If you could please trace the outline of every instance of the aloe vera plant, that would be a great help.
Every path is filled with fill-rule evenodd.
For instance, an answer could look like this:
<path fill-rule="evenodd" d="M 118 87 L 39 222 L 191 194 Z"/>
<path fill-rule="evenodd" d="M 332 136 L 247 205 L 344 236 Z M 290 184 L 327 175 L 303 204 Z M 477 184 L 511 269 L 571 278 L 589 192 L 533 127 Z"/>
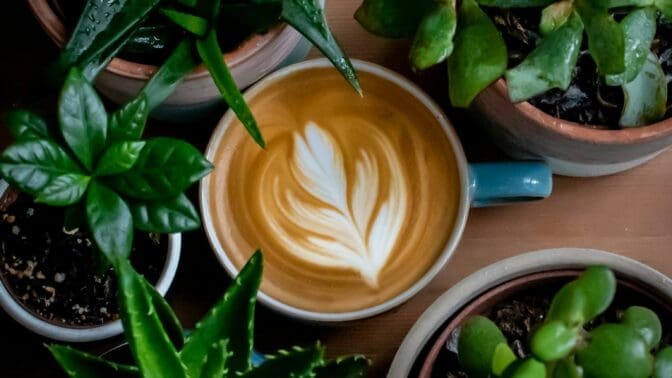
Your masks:
<path fill-rule="evenodd" d="M 58 362 L 71 377 L 192 377 L 215 378 L 241 377 L 256 378 L 270 377 L 277 378 L 304 377 L 327 378 L 331 377 L 348 378 L 362 377 L 370 362 L 365 357 L 358 355 L 343 357 L 328 361 L 324 357 L 324 349 L 319 343 L 307 348 L 293 347 L 265 357 L 262 363 L 253 365 L 254 316 L 257 292 L 261 281 L 263 261 L 262 254 L 258 251 L 251 258 L 221 299 L 196 326 L 195 330 L 185 340 L 180 323 L 169 305 L 126 262 L 122 262 L 117 270 L 120 284 L 120 298 L 125 335 L 136 363 L 134 366 L 122 365 L 64 346 L 52 345 L 49 349 Z"/>
<path fill-rule="evenodd" d="M 126 46 L 130 49 L 151 49 L 172 45 L 164 40 L 165 28 L 144 24 L 149 17 L 160 17 L 182 32 L 179 36 L 180 40 L 158 71 L 140 92 L 146 96 L 149 110 L 153 109 L 169 96 L 183 77 L 202 62 L 210 72 L 225 101 L 236 114 L 258 144 L 264 147 L 264 139 L 224 60 L 220 41 L 228 23 L 236 22 L 253 31 L 262 31 L 281 21 L 288 23 L 319 48 L 357 91 L 361 91 L 354 68 L 339 46 L 328 27 L 324 13 L 317 0 L 240 0 L 232 1 L 210 0 L 88 0 L 69 41 L 52 69 L 57 77 L 72 67 L 78 67 L 90 81 Z"/>
<path fill-rule="evenodd" d="M 0 177 L 23 192 L 35 198 L 36 202 L 59 207 L 66 207 L 66 228 L 87 226 L 98 248 L 112 265 L 126 259 L 131 251 L 134 229 L 154 233 L 174 233 L 200 228 L 200 217 L 184 191 L 210 171 L 212 166 L 195 147 L 181 140 L 168 138 L 141 139 L 149 111 L 146 98 L 142 95 L 109 116 L 100 99 L 91 85 L 77 69 L 71 69 L 65 81 L 58 104 L 58 130 L 50 128 L 42 118 L 27 110 L 17 110 L 8 114 L 7 122 L 14 141 L 0 156 Z"/>
<path fill-rule="evenodd" d="M 531 355 L 520 358 L 515 355 L 498 326 L 486 317 L 478 316 L 469 319 L 461 328 L 458 344 L 458 359 L 463 370 L 471 377 L 569 378 L 648 377 L 661 378 L 672 376 L 672 346 L 661 345 L 662 331 L 661 322 L 655 312 L 645 307 L 633 306 L 626 309 L 617 323 L 603 323 L 590 330 L 585 329 L 586 324 L 604 312 L 612 303 L 616 290 L 616 281 L 612 272 L 604 267 L 590 267 L 579 278 L 563 286 L 556 294 L 542 325 L 532 335 L 530 341 Z"/>
<path fill-rule="evenodd" d="M 449 93 L 452 104 L 458 107 L 468 107 L 477 95 L 499 78 L 506 77 L 510 99 L 514 102 L 525 101 L 553 89 L 567 90 L 571 83 L 584 40 L 602 79 L 608 86 L 621 87 L 625 99 L 619 123 L 619 127 L 640 127 L 660 120 L 665 116 L 668 96 L 668 80 L 652 47 L 659 19 L 672 20 L 672 7 L 669 0 L 421 0 L 364 0 L 355 15 L 360 24 L 373 33 L 392 38 L 415 36 L 409 57 L 413 68 L 423 70 L 447 60 L 449 83 Z M 523 61 L 512 67 L 508 67 L 507 44 L 484 8 L 530 8 L 541 14 L 539 28 L 530 32 L 540 35 L 539 42 Z M 614 17 L 618 13 L 620 22 Z"/>

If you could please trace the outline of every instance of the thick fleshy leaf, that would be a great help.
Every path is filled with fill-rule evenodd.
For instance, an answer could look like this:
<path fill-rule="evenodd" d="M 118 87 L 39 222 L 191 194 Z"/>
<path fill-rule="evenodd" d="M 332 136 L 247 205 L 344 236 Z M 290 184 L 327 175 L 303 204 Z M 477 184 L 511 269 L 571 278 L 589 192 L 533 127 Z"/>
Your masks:
<path fill-rule="evenodd" d="M 152 303 L 163 328 L 174 346 L 177 349 L 182 347 L 184 343 L 184 331 L 177 316 L 164 297 L 143 277 L 143 280 L 147 291 L 150 296 Z"/>
<path fill-rule="evenodd" d="M 554 88 L 567 89 L 571 82 L 580 51 L 583 34 L 583 26 L 579 17 L 574 13 L 567 22 L 558 29 L 545 36 L 533 51 L 516 67 L 507 71 L 506 76 L 511 101 L 517 102 L 526 100 Z"/>
<path fill-rule="evenodd" d="M 86 191 L 91 179 L 89 176 L 78 174 L 68 174 L 59 176 L 52 180 L 45 188 L 41 190 L 35 201 L 39 203 L 44 203 L 50 206 L 68 206 L 74 204 L 80 200 Z"/>
<path fill-rule="evenodd" d="M 200 218 L 197 211 L 192 204 L 186 195 L 181 194 L 176 197 L 167 200 L 130 203 L 130 208 L 133 215 L 134 223 L 135 228 L 144 231 L 164 234 L 182 232 L 193 230 L 200 227 Z"/>
<path fill-rule="evenodd" d="M 502 374 L 502 378 L 545 378 L 547 375 L 546 366 L 541 362 L 533 358 L 528 357 L 522 360 L 517 361 L 511 364 Z"/>
<path fill-rule="evenodd" d="M 374 34 L 385 37 L 394 38 L 408 37 L 413 36 L 423 17 L 433 4 L 433 0 L 364 0 L 360 7 L 356 10 L 355 18 L 365 29 Z"/>
<path fill-rule="evenodd" d="M 490 18 L 482 11 L 474 0 L 463 0 L 458 15 L 458 22 L 453 53 L 448 60 L 449 92 L 452 104 L 457 107 L 468 107 L 476 96 L 487 87 L 504 74 L 507 66 L 508 59 L 506 46 L 501 34 L 497 29 Z"/>
<path fill-rule="evenodd" d="M 506 369 L 510 365 L 517 360 L 517 357 L 507 343 L 499 343 L 496 347 L 492 356 L 491 369 L 492 373 L 496 375 L 501 375 Z"/>
<path fill-rule="evenodd" d="M 315 369 L 315 378 L 360 378 L 365 376 L 365 373 L 371 363 L 365 356 L 359 355 L 342 357 L 327 362 L 324 366 L 320 366 Z"/>
<path fill-rule="evenodd" d="M 15 142 L 42 139 L 49 139 L 50 137 L 47 124 L 41 117 L 27 110 L 20 109 L 18 110 L 10 111 L 5 117 L 9 129 L 13 139 Z"/>
<path fill-rule="evenodd" d="M 656 356 L 654 368 L 654 378 L 659 378 L 672 377 L 672 347 L 668 346 L 659 351 Z"/>
<path fill-rule="evenodd" d="M 225 339 L 213 344 L 204 362 L 200 377 L 203 378 L 226 378 L 232 376 L 228 370 L 227 363 L 230 354 L 227 349 L 228 341 L 229 340 Z"/>
<path fill-rule="evenodd" d="M 573 0 L 560 0 L 550 5 L 543 9 L 540 24 L 540 33 L 545 36 L 558 29 L 567 22 L 574 12 Z"/>
<path fill-rule="evenodd" d="M 160 13 L 174 23 L 183 29 L 199 37 L 204 37 L 208 29 L 208 21 L 203 18 L 173 9 L 160 9 L 159 12 Z"/>
<path fill-rule="evenodd" d="M 655 312 L 647 308 L 638 306 L 631 306 L 623 313 L 622 323 L 631 327 L 639 334 L 646 343 L 649 349 L 652 350 L 657 347 L 661 340 L 662 334 L 662 326 L 660 320 Z"/>
<path fill-rule="evenodd" d="M 60 95 L 58 112 L 60 126 L 63 137 L 75 155 L 86 169 L 91 171 L 96 160 L 105 147 L 107 136 L 107 114 L 102 102 L 92 86 L 77 70 L 73 69 L 69 74 Z"/>
<path fill-rule="evenodd" d="M 616 22 L 606 6 L 592 0 L 575 0 L 575 7 L 579 14 L 585 26 L 588 37 L 588 47 L 591 55 L 595 61 L 600 72 L 605 75 L 611 75 L 620 74 L 625 71 L 625 38 L 622 27 Z"/>
<path fill-rule="evenodd" d="M 584 315 L 587 321 L 591 320 L 606 311 L 613 301 L 616 292 L 617 282 L 614 273 L 608 268 L 604 266 L 591 266 L 584 271 L 576 281 L 579 287 L 586 299 L 586 305 Z"/>
<path fill-rule="evenodd" d="M 410 57 L 411 63 L 415 69 L 423 70 L 442 62 L 452 53 L 454 47 L 453 40 L 457 24 L 457 14 L 454 0 L 438 2 L 434 6 L 424 17 L 418 28 L 413 45 L 411 49 Z"/>
<path fill-rule="evenodd" d="M 481 5 L 500 8 L 518 8 L 541 7 L 545 7 L 554 2 L 556 0 L 476 0 Z"/>
<path fill-rule="evenodd" d="M 216 342 L 225 339 L 229 340 L 228 348 L 232 353 L 227 363 L 232 373 L 237 372 L 241 373 L 246 372 L 251 368 L 251 362 L 254 328 L 254 316 L 257 292 L 261 281 L 263 266 L 263 258 L 261 252 L 257 251 L 250 259 L 221 299 L 201 321 L 197 323 L 195 331 L 187 341 L 180 353 L 181 359 L 185 363 L 190 377 L 199 377 L 202 369 L 202 363 L 209 352 L 210 347 Z"/>
<path fill-rule="evenodd" d="M 621 127 L 638 127 L 647 125 L 656 122 L 663 118 L 666 112 L 666 106 L 668 94 L 667 82 L 665 74 L 655 54 L 650 53 L 643 67 L 637 77 L 632 82 L 623 85 L 625 102 L 619 123 Z"/>
<path fill-rule="evenodd" d="M 86 200 L 87 223 L 95 241 L 97 246 L 110 262 L 114 263 L 119 260 L 127 258 L 131 251 L 133 236 L 133 227 L 132 216 L 127 205 L 116 193 L 105 186 L 93 180 L 90 184 Z"/>
<path fill-rule="evenodd" d="M 149 113 L 148 102 L 145 94 L 141 94 L 125 105 L 110 116 L 108 131 L 108 145 L 117 142 L 132 141 L 139 140 L 143 133 Z"/>
<path fill-rule="evenodd" d="M 94 173 L 99 176 L 106 176 L 120 174 L 129 170 L 132 168 L 139 158 L 141 152 L 145 145 L 145 142 L 136 142 L 129 141 L 116 143 L 107 148 L 100 159 Z"/>
<path fill-rule="evenodd" d="M 547 323 L 540 327 L 533 335 L 531 342 L 531 349 L 535 356 L 541 360 L 546 362 L 550 362 L 565 358 L 573 351 L 576 346 L 579 339 L 579 332 L 575 329 L 570 329 L 563 321 L 556 320 Z"/>
<path fill-rule="evenodd" d="M 651 8 L 638 9 L 633 11 L 620 22 L 625 36 L 625 60 L 626 68 L 625 72 L 619 75 L 606 75 L 605 80 L 608 85 L 617 86 L 630 82 L 635 79 L 645 63 L 656 33 L 656 27 L 657 17 L 655 9 Z"/>
<path fill-rule="evenodd" d="M 586 296 L 579 286 L 576 281 L 572 281 L 561 288 L 555 295 L 551 303 L 551 306 L 546 316 L 545 322 L 560 321 L 564 323 L 571 328 L 577 329 L 590 320 L 585 315 L 587 311 L 588 303 Z"/>
<path fill-rule="evenodd" d="M 296 347 L 288 351 L 282 350 L 278 351 L 276 355 L 268 356 L 265 362 L 261 365 L 242 375 L 245 378 L 264 378 L 269 377 L 288 378 L 292 377 L 301 378 L 310 378 L 314 377 L 314 370 L 319 366 L 323 365 L 324 361 L 324 348 L 318 344 L 314 347 L 305 349 Z"/>
<path fill-rule="evenodd" d="M 89 378 L 93 377 L 100 378 L 140 378 L 139 370 L 133 366 L 129 366 L 113 363 L 96 356 L 73 349 L 67 346 L 55 345 L 48 346 L 50 352 L 69 377 L 74 378 Z"/>
<path fill-rule="evenodd" d="M 488 377 L 492 374 L 494 355 L 499 346 L 507 344 L 506 339 L 497 326 L 488 318 L 481 316 L 477 316 L 468 320 L 461 328 L 458 343 L 458 357 L 461 368 L 471 377 Z"/>
<path fill-rule="evenodd" d="M 630 327 L 622 324 L 603 324 L 591 331 L 587 338 L 587 344 L 576 353 L 576 363 L 583 368 L 585 377 L 612 377 L 615 371 L 620 377 L 639 378 L 650 377 L 653 370 L 653 358 L 649 353 L 647 345 L 637 332 Z"/>
<path fill-rule="evenodd" d="M 558 361 L 554 366 L 552 372 L 552 378 L 583 378 L 583 374 L 581 368 L 577 367 L 572 357 L 564 360 Z"/>

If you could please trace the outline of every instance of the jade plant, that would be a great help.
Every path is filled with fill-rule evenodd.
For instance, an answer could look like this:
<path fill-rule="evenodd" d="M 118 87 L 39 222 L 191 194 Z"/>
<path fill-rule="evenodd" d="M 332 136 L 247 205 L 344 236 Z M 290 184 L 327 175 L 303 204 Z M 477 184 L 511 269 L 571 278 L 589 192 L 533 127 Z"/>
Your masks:
<path fill-rule="evenodd" d="M 211 74 L 225 101 L 236 114 L 256 142 L 263 147 L 264 139 L 225 62 L 221 45 L 232 31 L 228 29 L 232 24 L 251 33 L 264 31 L 280 21 L 287 22 L 319 48 L 356 90 L 360 89 L 355 71 L 332 35 L 321 7 L 316 0 L 238 0 L 232 1 L 210 0 L 122 0 L 118 1 L 88 0 L 69 41 L 64 48 L 52 70 L 58 76 L 72 67 L 78 67 L 90 81 L 119 53 L 127 46 L 134 51 L 173 48 L 160 69 L 152 77 L 140 93 L 146 94 L 149 110 L 153 109 L 169 96 L 182 78 L 202 62 Z M 164 22 L 169 22 L 172 32 L 165 32 Z"/>
<path fill-rule="evenodd" d="M 590 267 L 577 279 L 563 286 L 555 295 L 543 323 L 531 336 L 529 345 L 530 355 L 518 358 L 509 346 L 505 337 L 495 323 L 483 316 L 472 317 L 461 327 L 458 343 L 458 359 L 462 369 L 471 377 L 567 378 L 648 377 L 662 378 L 672 376 L 672 346 L 661 345 L 662 331 L 661 322 L 656 313 L 646 307 L 632 306 L 623 311 L 617 323 L 603 323 L 589 329 L 585 326 L 604 312 L 612 303 L 616 290 L 616 281 L 612 272 L 606 267 Z"/>
<path fill-rule="evenodd" d="M 49 206 L 65 207 L 65 228 L 72 229 L 81 226 L 88 226 L 96 245 L 110 263 L 129 256 L 135 229 L 152 233 L 172 233 L 192 230 L 200 227 L 200 217 L 184 191 L 210 171 L 212 166 L 195 147 L 181 140 L 161 137 L 141 140 L 148 114 L 147 100 L 143 95 L 108 116 L 103 104 L 91 85 L 77 69 L 72 69 L 65 80 L 58 104 L 58 129 L 52 128 L 39 116 L 27 110 L 16 110 L 7 115 L 7 123 L 14 141 L 0 156 L 0 177 L 24 193 Z"/>
<path fill-rule="evenodd" d="M 415 37 L 409 57 L 413 68 L 423 70 L 447 60 L 450 100 L 455 107 L 468 107 L 477 95 L 499 78 L 505 76 L 511 101 L 516 102 L 527 100 L 555 88 L 567 90 L 571 83 L 585 34 L 589 53 L 596 65 L 601 78 L 609 86 L 621 87 L 625 98 L 619 123 L 620 127 L 634 127 L 646 125 L 662 119 L 666 114 L 667 92 L 667 79 L 657 56 L 651 50 L 659 18 L 672 20 L 672 1 L 665 0 L 387 0 L 364 0 L 354 16 L 367 30 L 385 37 Z M 541 37 L 532 51 L 518 65 L 509 68 L 507 46 L 502 35 L 486 12 L 484 7 L 505 9 L 516 8 L 531 8 L 533 12 L 540 12 L 540 25 L 533 32 Z"/>
<path fill-rule="evenodd" d="M 187 338 L 176 315 L 162 297 L 125 261 L 121 260 L 118 267 L 121 316 L 127 341 L 136 364 L 132 366 L 107 361 L 100 357 L 81 352 L 66 346 L 55 345 L 48 347 L 56 360 L 71 377 L 192 377 L 215 378 L 241 377 L 256 378 L 270 377 L 277 378 L 304 377 L 326 378 L 330 377 L 349 378 L 362 377 L 370 362 L 364 357 L 359 355 L 343 357 L 328 361 L 324 357 L 324 348 L 319 344 L 306 348 L 294 347 L 265 357 L 261 363 L 253 363 L 254 316 L 257 292 L 261 281 L 263 260 L 262 255 L 258 250 L 250 259 L 221 299 L 196 326 L 194 330 Z"/>

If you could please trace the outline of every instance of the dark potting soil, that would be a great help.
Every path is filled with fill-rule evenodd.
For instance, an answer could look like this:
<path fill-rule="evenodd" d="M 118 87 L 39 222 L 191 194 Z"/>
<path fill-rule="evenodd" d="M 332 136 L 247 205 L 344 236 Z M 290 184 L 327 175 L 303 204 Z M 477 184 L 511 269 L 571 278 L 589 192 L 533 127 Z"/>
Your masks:
<path fill-rule="evenodd" d="M 570 87 L 566 91 L 554 89 L 529 100 L 532 105 L 555 117 L 596 128 L 617 129 L 624 100 L 624 96 L 620 87 L 607 86 L 599 75 L 596 65 L 587 50 L 587 39 L 584 34 L 583 45 Z M 535 48 L 541 36 L 538 31 L 541 13 L 539 8 L 515 9 L 485 8 L 502 34 L 509 50 L 509 68 L 516 67 Z M 672 116 L 672 24 L 660 20 L 658 26 L 657 32 L 652 49 L 658 56 L 668 79 L 668 110 L 665 118 Z"/>
<path fill-rule="evenodd" d="M 84 326 L 99 325 L 118 318 L 117 291 L 117 281 L 111 268 L 102 268 L 100 253 L 96 251 L 91 238 L 86 232 L 76 229 L 69 231 L 64 228 L 64 213 L 62 209 L 36 204 L 27 196 L 14 194 L 6 196 L 4 203 L 0 203 L 0 275 L 5 285 L 23 305 L 44 319 L 72 326 Z M 157 282 L 166 259 L 167 239 L 136 232 L 131 260 L 134 267 L 152 283 Z"/>

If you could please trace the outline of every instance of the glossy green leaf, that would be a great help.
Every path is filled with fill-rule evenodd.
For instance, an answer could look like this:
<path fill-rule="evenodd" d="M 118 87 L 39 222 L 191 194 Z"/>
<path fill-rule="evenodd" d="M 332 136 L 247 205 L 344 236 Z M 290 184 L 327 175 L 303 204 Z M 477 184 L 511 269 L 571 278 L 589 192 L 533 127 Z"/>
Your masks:
<path fill-rule="evenodd" d="M 107 114 L 102 102 L 93 88 L 77 70 L 73 68 L 67 77 L 60 95 L 58 113 L 60 126 L 63 137 L 75 155 L 87 170 L 92 170 L 96 160 L 105 147 L 107 136 Z"/>
<path fill-rule="evenodd" d="M 93 180 L 90 184 L 86 200 L 87 223 L 97 246 L 110 262 L 114 263 L 120 259 L 127 258 L 131 251 L 133 236 L 133 227 L 132 216 L 127 205 L 116 193 L 105 186 Z"/>
<path fill-rule="evenodd" d="M 174 23 L 185 30 L 199 37 L 204 37 L 208 30 L 208 21 L 203 18 L 173 9 L 162 8 L 158 11 L 160 13 Z"/>
<path fill-rule="evenodd" d="M 479 7 L 474 0 L 464 0 L 459 11 L 454 51 L 448 61 L 449 93 L 452 104 L 457 107 L 468 107 L 476 96 L 487 87 L 502 76 L 506 70 L 508 59 L 506 46 L 501 34 L 490 19 Z"/>
<path fill-rule="evenodd" d="M 50 206 L 66 206 L 71 205 L 79 201 L 87 190 L 91 177 L 79 174 L 66 174 L 55 178 L 45 187 L 41 190 L 35 200 L 38 203 L 44 203 Z"/>
<path fill-rule="evenodd" d="M 120 174 L 131 169 L 138 159 L 142 150 L 145 146 L 145 142 L 131 142 L 129 141 L 116 143 L 107 148 L 101 157 L 95 170 L 95 174 L 99 176 L 106 176 Z"/>
<path fill-rule="evenodd" d="M 655 54 L 650 53 L 643 67 L 635 79 L 627 84 L 623 85 L 624 99 L 624 105 L 619 123 L 620 127 L 638 127 L 647 125 L 661 120 L 665 116 L 668 93 L 666 76 Z"/>
<path fill-rule="evenodd" d="M 589 321 L 601 314 L 608 308 L 614 299 L 617 287 L 617 282 L 613 273 L 609 268 L 602 266 L 593 266 L 587 268 L 576 281 L 586 300 L 586 305 L 584 311 L 585 321 Z"/>
<path fill-rule="evenodd" d="M 107 181 L 117 191 L 131 198 L 142 200 L 154 200 L 172 198 L 182 193 L 192 184 L 198 181 L 212 170 L 212 164 L 205 159 L 200 151 L 193 146 L 179 139 L 163 138 L 157 138 L 146 141 L 145 147 L 141 151 L 139 157 L 131 169 L 119 175 L 113 176 Z"/>
<path fill-rule="evenodd" d="M 630 327 L 622 324 L 604 324 L 589 332 L 586 346 L 579 350 L 576 355 L 576 363 L 583 368 L 585 377 L 613 377 L 646 378 L 651 376 L 653 369 L 653 358 L 649 353 L 647 345 L 637 332 Z"/>
<path fill-rule="evenodd" d="M 616 22 L 606 6 L 602 6 L 593 0 L 575 0 L 575 7 L 579 14 L 585 26 L 588 37 L 588 45 L 589 51 L 596 63 L 600 72 L 605 75 L 611 75 L 620 74 L 625 71 L 625 38 L 622 27 Z"/>
<path fill-rule="evenodd" d="M 553 321 L 561 321 L 571 328 L 577 329 L 589 320 L 585 315 L 588 302 L 585 295 L 578 285 L 576 281 L 572 281 L 561 288 L 555 295 L 551 303 L 551 306 L 546 316 L 546 323 Z"/>
<path fill-rule="evenodd" d="M 657 9 L 662 13 L 663 17 L 667 19 L 667 21 L 668 21 L 672 20 L 672 0 L 654 0 L 654 4 Z"/>
<path fill-rule="evenodd" d="M 540 24 L 540 33 L 545 36 L 558 29 L 567 22 L 574 12 L 573 0 L 560 0 L 550 5 L 543 9 Z"/>
<path fill-rule="evenodd" d="M 579 339 L 579 335 L 576 329 L 571 329 L 561 321 L 557 320 L 546 323 L 542 326 L 533 334 L 530 345 L 532 351 L 536 357 L 543 361 L 548 362 L 556 361 L 567 357 L 575 348 Z"/>
<path fill-rule="evenodd" d="M 159 201 L 137 202 L 130 203 L 130 208 L 133 215 L 134 227 L 142 231 L 164 234 L 190 231 L 199 228 L 201 224 L 199 214 L 185 194 L 181 194 L 176 197 L 166 200 Z"/>
<path fill-rule="evenodd" d="M 579 17 L 575 13 L 565 24 L 542 39 L 535 49 L 516 67 L 507 71 L 506 76 L 510 98 L 512 102 L 524 101 L 554 88 L 567 89 L 570 85 L 581 48 L 583 33 L 583 26 Z"/>
<path fill-rule="evenodd" d="M 108 135 L 108 145 L 112 143 L 139 140 L 143 133 L 149 113 L 148 101 L 145 94 L 141 94 L 125 105 L 110 116 L 109 120 Z"/>
<path fill-rule="evenodd" d="M 215 342 L 225 339 L 229 340 L 228 348 L 233 352 L 227 363 L 232 372 L 247 372 L 251 367 L 250 361 L 252 351 L 254 328 L 254 316 L 257 292 L 261 281 L 263 266 L 263 258 L 261 252 L 257 251 L 250 259 L 221 299 L 196 326 L 195 331 L 187 341 L 180 353 L 181 358 L 187 367 L 190 377 L 196 377 L 200 376 L 203 361 L 208 353 L 209 349 Z"/>
<path fill-rule="evenodd" d="M 27 110 L 20 109 L 11 111 L 4 116 L 8 127 L 13 139 L 15 142 L 50 138 L 47 124 L 41 117 Z"/>
<path fill-rule="evenodd" d="M 453 42 L 457 24 L 457 14 L 454 0 L 437 2 L 431 10 L 425 15 L 420 24 L 417 31 L 410 54 L 411 65 L 416 69 L 423 70 L 442 62 L 452 53 L 454 47 Z"/>
<path fill-rule="evenodd" d="M 323 366 L 319 366 L 314 370 L 315 378 L 360 378 L 364 377 L 366 370 L 370 365 L 370 361 L 364 356 L 356 355 L 352 356 L 342 357 L 329 361 Z"/>
<path fill-rule="evenodd" d="M 150 296 L 153 306 L 162 325 L 172 344 L 176 349 L 182 347 L 184 343 L 184 331 L 178 318 L 175 313 L 166 300 L 156 289 L 156 288 L 143 277 L 143 280 L 147 291 Z"/>
<path fill-rule="evenodd" d="M 499 343 L 495 349 L 492 359 L 491 370 L 493 374 L 497 375 L 501 375 L 506 369 L 510 365 L 518 359 L 510 347 L 505 343 Z"/>
<path fill-rule="evenodd" d="M 572 358 L 569 358 L 564 360 L 559 361 L 553 366 L 552 371 L 551 378 L 583 378 L 583 374 L 581 368 L 577 367 Z"/>
<path fill-rule="evenodd" d="M 533 358 L 526 358 L 526 359 L 517 361 L 512 364 L 503 372 L 502 377 L 505 378 L 546 378 L 546 366 L 541 362 Z"/>
<path fill-rule="evenodd" d="M 608 75 L 604 78 L 607 84 L 613 86 L 619 86 L 630 82 L 635 79 L 646 62 L 654 38 L 656 33 L 656 27 L 657 17 L 655 9 L 651 8 L 644 8 L 632 11 L 629 15 L 624 18 L 621 24 L 625 37 L 625 60 L 626 68 L 625 72 L 619 75 Z"/>
<path fill-rule="evenodd" d="M 657 355 L 655 361 L 653 378 L 667 378 L 672 377 L 672 347 L 668 346 L 660 351 Z"/>
<path fill-rule="evenodd" d="M 258 145 L 263 148 L 265 144 L 263 137 L 253 116 L 243 97 L 226 64 L 223 57 L 223 53 L 218 43 L 215 31 L 211 30 L 204 39 L 196 41 L 197 50 L 211 74 L 224 99 Z"/>
<path fill-rule="evenodd" d="M 433 0 L 364 0 L 355 13 L 355 18 L 365 29 L 374 34 L 385 37 L 394 38 L 409 37 L 414 35 L 423 17 L 433 4 Z"/>
<path fill-rule="evenodd" d="M 323 365 L 324 361 L 324 348 L 318 344 L 314 347 L 306 349 L 295 347 L 288 351 L 282 350 L 278 351 L 276 355 L 268 356 L 264 363 L 242 375 L 242 377 L 247 378 L 284 377 L 309 378 L 314 376 L 314 370 L 319 366 Z"/>
<path fill-rule="evenodd" d="M 184 378 L 188 376 L 176 350 L 165 331 L 158 316 L 143 280 L 134 270 L 129 261 L 122 259 L 116 264 L 119 290 L 120 313 L 124 328 L 125 335 L 137 364 L 144 378 Z"/>
<path fill-rule="evenodd" d="M 488 318 L 481 316 L 477 316 L 470 319 L 462 325 L 458 341 L 458 357 L 461 368 L 471 377 L 478 378 L 491 376 L 493 366 L 492 362 L 496 350 L 500 344 L 507 344 L 506 339 L 497 326 Z"/>
<path fill-rule="evenodd" d="M 209 352 L 204 362 L 200 377 L 203 378 L 225 378 L 233 375 L 228 371 L 227 364 L 228 358 L 230 354 L 227 349 L 228 341 L 229 340 L 225 339 L 214 343 Z"/>
<path fill-rule="evenodd" d="M 622 320 L 621 319 L 622 324 L 632 327 L 642 338 L 645 342 L 650 351 L 657 347 L 661 340 L 662 334 L 662 326 L 660 320 L 655 312 L 647 308 L 638 306 L 631 306 L 624 312 Z"/>
<path fill-rule="evenodd" d="M 655 0 L 607 0 L 607 8 L 630 7 L 645 7 L 650 6 L 655 4 Z"/>
<path fill-rule="evenodd" d="M 139 370 L 136 367 L 123 365 L 110 362 L 96 356 L 76 350 L 67 346 L 55 345 L 48 346 L 50 352 L 68 376 L 72 378 L 90 378 L 94 377 L 99 378 L 140 378 Z"/>
<path fill-rule="evenodd" d="M 545 7 L 554 2 L 556 0 L 476 0 L 480 5 L 492 7 L 503 8 L 518 8 L 541 7 Z"/>
<path fill-rule="evenodd" d="M 63 148 L 51 140 L 31 140 L 33 141 L 18 142 L 5 149 L 0 158 L 0 174 L 2 178 L 25 193 L 35 196 L 57 177 L 73 173 L 77 174 L 82 173 L 80 169 Z"/>

